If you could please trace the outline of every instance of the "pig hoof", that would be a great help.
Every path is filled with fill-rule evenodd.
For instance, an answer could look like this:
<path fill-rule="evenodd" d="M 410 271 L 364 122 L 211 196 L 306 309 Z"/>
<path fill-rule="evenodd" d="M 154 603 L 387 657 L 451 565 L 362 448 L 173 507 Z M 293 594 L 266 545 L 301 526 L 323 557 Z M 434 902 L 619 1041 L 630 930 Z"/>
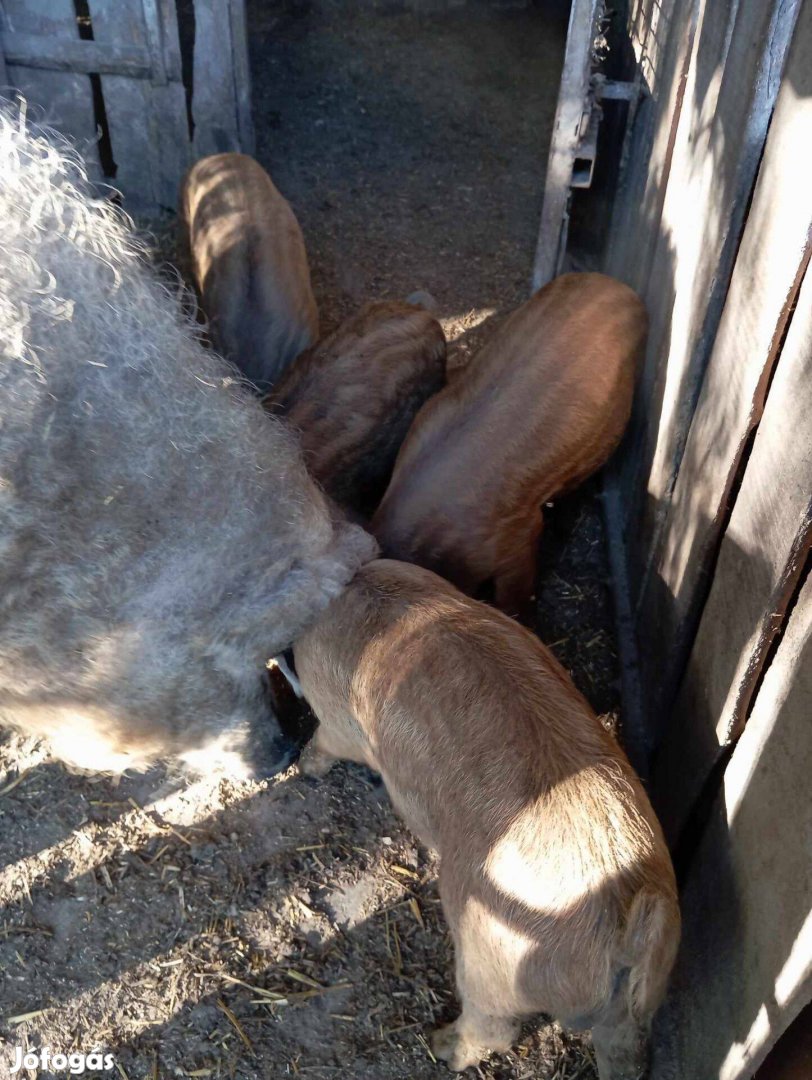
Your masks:
<path fill-rule="evenodd" d="M 454 1022 L 436 1030 L 433 1034 L 431 1040 L 432 1051 L 437 1058 L 443 1060 L 452 1071 L 459 1072 L 467 1068 L 478 1064 L 484 1055 L 481 1049 L 472 1045 L 459 1034 L 457 1023 Z"/>
<path fill-rule="evenodd" d="M 334 763 L 335 759 L 317 752 L 309 752 L 305 749 L 300 758 L 298 764 L 299 773 L 304 777 L 315 779 L 319 779 L 327 774 Z"/>

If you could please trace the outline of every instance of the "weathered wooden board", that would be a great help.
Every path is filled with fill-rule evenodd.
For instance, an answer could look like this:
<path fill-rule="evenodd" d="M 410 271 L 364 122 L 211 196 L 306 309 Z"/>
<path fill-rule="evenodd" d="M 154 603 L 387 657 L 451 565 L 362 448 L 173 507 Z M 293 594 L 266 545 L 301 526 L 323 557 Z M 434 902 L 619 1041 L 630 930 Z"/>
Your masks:
<path fill-rule="evenodd" d="M 200 157 L 219 152 L 243 150 L 250 153 L 254 147 L 241 144 L 241 134 L 250 138 L 250 129 L 246 129 L 245 111 L 240 112 L 236 85 L 234 55 L 239 43 L 234 40 L 233 29 L 239 22 L 244 27 L 244 0 L 222 0 L 216 4 L 197 4 L 195 10 L 194 88 L 192 106 L 195 124 L 194 139 L 195 156 Z M 247 77 L 247 60 L 240 59 L 238 65 L 241 74 Z M 241 91 L 244 106 L 245 91 Z"/>
<path fill-rule="evenodd" d="M 777 1037 L 812 995 L 812 932 L 808 898 L 812 891 L 812 813 L 807 795 L 812 753 L 811 589 L 793 606 L 812 540 L 812 275 L 807 273 L 812 197 L 808 166 L 812 72 L 812 6 L 805 4 L 785 79 L 779 80 L 799 4 L 752 0 L 664 1 L 654 38 L 653 97 L 642 105 L 625 181 L 617 200 L 606 267 L 642 292 L 652 315 L 652 338 L 626 450 L 610 499 L 614 529 L 631 546 L 624 569 L 640 582 L 635 615 L 652 721 L 679 689 L 674 722 L 655 762 L 653 794 L 671 840 L 678 836 L 701 792 L 703 806 L 727 761 L 726 783 L 693 861 L 684 903 L 685 945 L 657 1045 L 653 1080 L 744 1080 L 752 1075 Z M 655 3 L 631 0 L 632 17 L 657 15 Z M 682 838 L 696 840 L 699 816 Z M 779 85 L 781 96 L 770 128 L 771 110 Z M 693 42 L 689 34 L 694 10 L 699 12 Z M 651 27 L 632 22 L 640 38 Z"/>
<path fill-rule="evenodd" d="M 181 60 L 175 0 L 88 0 L 93 40 L 80 40 L 73 0 L 7 0 L 0 8 L 0 55 L 9 54 L 7 82 L 21 91 L 46 123 L 71 135 L 88 160 L 91 177 L 101 179 L 93 98 L 89 74 L 100 76 L 101 95 L 115 169 L 114 184 L 124 193 L 129 208 L 176 207 L 179 184 L 193 157 Z M 226 149 L 253 151 L 250 85 L 243 0 L 206 1 L 195 4 L 194 94 L 196 153 L 200 155 Z"/>
<path fill-rule="evenodd" d="M 147 77 L 151 70 L 150 54 L 144 49 L 129 48 L 113 42 L 102 47 L 92 40 L 80 40 L 52 39 L 44 35 L 16 32 L 0 33 L 0 40 L 8 63 L 29 68 L 76 73 L 114 73 L 139 78 Z"/>
<path fill-rule="evenodd" d="M 656 1024 L 652 1080 L 750 1080 L 772 1045 L 812 997 L 812 801 L 809 797 L 809 781 L 812 774 L 812 581 L 809 577 L 799 597 L 779 647 L 766 674 L 749 722 L 729 762 L 711 821 L 699 849 L 683 895 L 683 942 L 669 998 Z"/>
<path fill-rule="evenodd" d="M 158 203 L 158 175 L 162 165 L 156 157 L 156 125 L 151 105 L 149 82 L 106 73 L 101 79 L 113 158 L 116 165 L 115 186 L 122 191 L 128 204 L 141 199 L 146 203 Z M 153 68 L 147 47 L 141 0 L 88 0 L 95 41 L 101 49 L 117 44 L 140 49 L 149 60 L 149 75 Z"/>
<path fill-rule="evenodd" d="M 162 23 L 162 13 L 159 9 L 158 0 L 140 0 L 140 4 L 146 43 L 152 60 L 151 80 L 156 85 L 164 85 L 167 80 L 167 70 L 164 37 Z M 175 12 L 173 22 L 177 17 Z"/>
<path fill-rule="evenodd" d="M 708 775 L 725 748 L 740 735 L 764 660 L 781 622 L 812 540 L 812 274 L 806 273 L 736 502 L 723 538 L 711 588 L 665 740 L 654 771 L 654 799 L 667 835 L 677 837 Z"/>
<path fill-rule="evenodd" d="M 186 106 L 186 93 L 182 81 L 181 53 L 177 20 L 177 8 L 175 0 L 150 0 L 156 7 L 156 16 L 161 20 L 161 39 L 166 82 L 152 87 L 153 115 L 158 118 L 158 151 L 164 164 L 159 179 L 158 200 L 161 205 L 176 209 L 181 178 L 194 159 Z"/>
<path fill-rule="evenodd" d="M 0 88 L 4 89 L 9 86 L 9 79 L 6 64 L 6 58 L 3 46 L 2 33 L 2 19 L 0 19 Z"/>
<path fill-rule="evenodd" d="M 255 136 L 253 123 L 251 85 L 247 36 L 246 14 L 243 0 L 237 2 L 231 1 L 230 8 L 230 16 L 232 51 L 232 60 L 236 91 L 238 135 L 241 149 L 246 153 L 253 154 L 255 150 Z"/>
<path fill-rule="evenodd" d="M 800 17 L 764 153 L 755 190 L 717 335 L 712 350 L 663 531 L 663 540 L 641 605 L 649 626 L 656 626 L 663 647 L 654 659 L 665 701 L 670 700 L 685 664 L 707 591 L 706 582 L 728 510 L 728 501 L 748 439 L 761 414 L 768 381 L 812 246 L 812 183 L 806 169 L 797 161 L 798 149 L 806 144 L 812 131 L 812 5 L 807 5 Z"/>
<path fill-rule="evenodd" d="M 645 296 L 651 317 L 648 362 L 642 382 L 648 425 L 638 453 L 630 520 L 636 523 L 629 539 L 630 558 L 641 569 L 640 582 L 644 589 L 660 546 L 662 529 L 703 374 L 721 314 L 745 214 L 765 140 L 800 0 L 703 0 L 660 224 L 660 235 Z M 639 609 L 641 634 L 648 635 L 653 625 L 646 601 Z M 661 657 L 656 657 L 648 679 L 661 681 Z M 655 712 L 665 703 L 662 695 L 652 701 Z"/>
<path fill-rule="evenodd" d="M 695 30 L 699 0 L 681 3 L 663 4 L 653 0 L 638 0 L 630 5 L 629 24 L 631 41 L 647 92 L 638 109 L 626 168 L 615 201 L 606 270 L 642 292 L 649 277 L 672 158 L 674 141 L 681 110 Z"/>
<path fill-rule="evenodd" d="M 180 57 L 171 50 L 168 63 L 162 39 L 171 47 L 173 37 L 163 34 L 156 45 L 153 23 L 160 17 L 153 0 L 90 0 L 89 5 L 95 39 L 102 47 L 117 43 L 144 51 L 151 59 L 151 79 L 138 80 L 116 75 L 104 75 L 101 79 L 113 155 L 117 168 L 115 183 L 125 195 L 128 205 L 150 204 L 175 207 L 180 178 L 189 162 L 190 150 L 184 91 L 181 82 L 168 80 L 167 70 L 180 74 Z M 171 21 L 177 18 L 173 9 L 169 14 Z"/>
<path fill-rule="evenodd" d="M 632 39 L 648 92 L 639 107 L 631 139 L 628 161 L 615 202 L 607 261 L 607 271 L 630 284 L 650 305 L 652 300 L 647 291 L 660 231 L 660 224 L 693 49 L 700 0 L 666 4 L 640 0 L 632 14 Z M 652 420 L 648 408 L 649 385 L 642 379 L 638 383 L 631 421 L 623 446 L 612 467 L 624 496 L 621 502 L 623 531 L 622 540 L 627 550 L 637 524 L 630 511 L 639 504 L 631 497 L 633 483 L 639 482 L 638 461 Z M 630 581 L 635 597 L 639 568 L 630 566 Z M 654 363 L 650 341 L 643 370 L 649 370 Z M 673 295 L 661 298 L 664 306 L 673 301 Z"/>
<path fill-rule="evenodd" d="M 162 77 L 169 81 L 182 82 L 183 78 L 181 52 L 178 21 L 178 6 L 176 0 L 150 0 L 150 4 L 145 6 L 145 16 L 148 26 L 148 34 L 150 38 L 155 34 L 151 24 L 157 19 L 160 27 L 159 38 L 162 61 Z M 151 48 L 156 52 L 156 44 L 152 41 Z"/>
<path fill-rule="evenodd" d="M 95 180 L 101 177 L 97 146 L 97 133 L 89 78 L 83 74 L 38 70 L 8 62 L 7 67 L 8 82 L 23 94 L 42 122 L 70 136 L 76 143 L 87 163 L 89 175 Z M 72 49 L 79 40 L 75 11 L 72 0 L 3 0 L 4 31 L 39 36 L 53 48 L 55 43 L 63 41 Z"/>
<path fill-rule="evenodd" d="M 551 280 L 558 271 L 565 247 L 567 207 L 577 146 L 585 123 L 589 118 L 589 111 L 585 112 L 591 68 L 596 0 L 573 0 L 570 12 L 563 68 L 547 166 L 539 232 L 531 287 L 536 290 Z"/>

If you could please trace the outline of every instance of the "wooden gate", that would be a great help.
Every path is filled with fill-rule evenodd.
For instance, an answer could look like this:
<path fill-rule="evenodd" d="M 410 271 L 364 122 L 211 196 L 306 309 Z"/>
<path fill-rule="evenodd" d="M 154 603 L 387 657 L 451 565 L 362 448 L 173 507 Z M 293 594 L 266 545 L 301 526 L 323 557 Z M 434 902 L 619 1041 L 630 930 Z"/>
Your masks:
<path fill-rule="evenodd" d="M 4 0 L 0 7 L 0 70 L 0 83 L 20 91 L 44 122 L 74 139 L 88 162 L 90 173 L 96 179 L 108 178 L 126 197 L 128 206 L 175 206 L 181 175 L 195 157 L 222 150 L 253 150 L 253 139 L 243 0 L 216 0 L 178 5 L 186 15 L 180 34 L 175 0 Z"/>

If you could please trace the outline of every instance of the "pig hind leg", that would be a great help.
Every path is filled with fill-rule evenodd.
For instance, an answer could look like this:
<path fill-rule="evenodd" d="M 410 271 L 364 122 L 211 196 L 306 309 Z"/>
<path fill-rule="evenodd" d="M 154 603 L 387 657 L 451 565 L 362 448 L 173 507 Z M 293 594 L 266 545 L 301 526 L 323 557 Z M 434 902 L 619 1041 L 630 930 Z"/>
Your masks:
<path fill-rule="evenodd" d="M 646 1075 L 648 1063 L 648 1042 L 649 1016 L 646 1010 L 643 1015 L 634 1015 L 635 999 L 629 988 L 629 982 L 633 972 L 624 966 L 616 975 L 614 991 L 611 999 L 592 1025 L 592 1038 L 600 1080 L 639 1080 Z"/>
<path fill-rule="evenodd" d="M 445 913 L 454 934 L 456 961 L 456 980 L 463 1010 L 455 1021 L 437 1030 L 432 1037 L 433 1054 L 445 1061 L 453 1071 L 460 1071 L 479 1062 L 492 1051 L 508 1051 L 516 1040 L 519 1027 L 516 1005 L 514 972 L 511 963 L 511 955 L 514 951 L 510 933 L 493 919 L 488 911 L 469 899 L 468 903 L 460 906 L 465 913 L 458 923 L 456 917 L 457 904 L 448 904 L 448 896 L 443 896 Z"/>
<path fill-rule="evenodd" d="M 519 1024 L 514 1018 L 495 1015 L 484 1011 L 464 999 L 462 1013 L 455 1021 L 436 1030 L 432 1037 L 432 1050 L 436 1057 L 445 1061 L 452 1071 L 460 1071 L 477 1064 L 492 1051 L 508 1051 L 515 1042 Z"/>
<path fill-rule="evenodd" d="M 674 897 L 644 889 L 637 894 L 627 915 L 625 929 L 619 952 L 622 965 L 616 973 L 614 992 L 603 1013 L 591 1027 L 600 1080 L 639 1080 L 647 1074 L 649 1045 L 648 1036 L 651 1020 L 664 995 L 667 981 L 675 959 L 679 938 L 679 914 Z"/>
<path fill-rule="evenodd" d="M 646 1075 L 648 1066 L 648 1043 L 647 1030 L 631 1016 L 627 1016 L 614 1023 L 603 1023 L 592 1028 L 592 1036 L 600 1080 L 641 1080 Z"/>

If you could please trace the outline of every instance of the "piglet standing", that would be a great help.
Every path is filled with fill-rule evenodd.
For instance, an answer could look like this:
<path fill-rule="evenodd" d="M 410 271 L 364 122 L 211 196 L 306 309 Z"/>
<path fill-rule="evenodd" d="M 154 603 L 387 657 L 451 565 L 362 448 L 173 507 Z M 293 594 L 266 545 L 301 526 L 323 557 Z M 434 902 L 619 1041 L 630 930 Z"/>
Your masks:
<path fill-rule="evenodd" d="M 445 385 L 446 342 L 440 324 L 426 310 L 403 302 L 372 302 L 292 363 L 264 402 L 269 409 L 285 418 L 298 432 L 309 472 L 341 507 L 364 518 L 373 513 L 387 485 L 399 448 L 419 408 Z"/>
<path fill-rule="evenodd" d="M 369 562 L 294 648 L 302 690 L 320 721 L 317 733 L 299 762 L 303 772 L 319 775 L 338 757 L 361 762 L 380 772 L 395 806 L 422 841 L 441 855 L 440 894 L 456 949 L 456 979 L 463 1010 L 458 1019 L 434 1034 L 433 1049 L 456 1071 L 475 1064 L 490 1050 L 508 1050 L 516 1038 L 520 1019 L 543 1011 L 576 1028 L 591 1027 L 601 1080 L 637 1080 L 645 1066 L 647 1028 L 663 996 L 678 945 L 680 922 L 674 874 L 661 830 L 640 782 L 612 735 L 606 731 L 550 652 L 524 628 L 421 568 L 387 560 Z"/>
<path fill-rule="evenodd" d="M 215 348 L 233 362 L 262 391 L 271 387 L 294 358 L 315 341 L 318 335 L 318 313 L 312 290 L 303 236 L 294 213 L 261 166 L 251 157 L 237 153 L 222 153 L 201 159 L 190 169 L 182 184 L 180 198 L 181 212 L 188 237 L 192 269 Z"/>
<path fill-rule="evenodd" d="M 642 302 L 628 286 L 601 274 L 566 274 L 552 281 L 512 314 L 462 373 L 421 409 L 398 455 L 392 480 L 371 526 L 386 554 L 431 568 L 471 595 L 492 596 L 497 606 L 511 614 L 524 613 L 533 591 L 543 503 L 577 486 L 605 462 L 619 442 L 629 418 L 637 363 L 646 339 L 647 317 Z"/>

